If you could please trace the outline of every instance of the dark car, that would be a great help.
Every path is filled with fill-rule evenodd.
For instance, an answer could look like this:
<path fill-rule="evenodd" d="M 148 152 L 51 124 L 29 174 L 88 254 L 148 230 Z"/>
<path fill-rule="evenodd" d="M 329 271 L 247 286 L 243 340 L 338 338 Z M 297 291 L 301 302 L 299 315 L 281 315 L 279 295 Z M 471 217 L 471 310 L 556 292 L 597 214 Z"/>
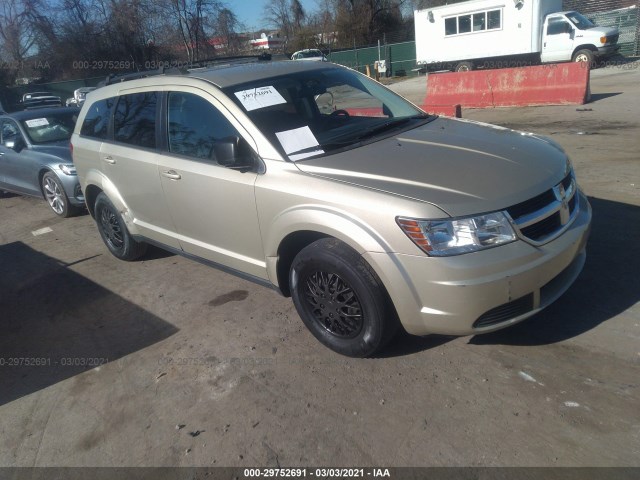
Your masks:
<path fill-rule="evenodd" d="M 84 207 L 84 197 L 79 185 L 75 167 L 72 162 L 69 140 L 74 128 L 78 113 L 78 109 L 74 107 L 65 107 L 23 111 L 0 115 L 0 191 L 5 191 L 45 198 L 54 212 L 63 217 L 71 216 Z"/>
<path fill-rule="evenodd" d="M 31 92 L 23 95 L 21 103 L 22 108 L 26 110 L 31 109 L 43 108 L 48 107 L 58 107 L 62 106 L 62 102 L 60 96 L 55 96 L 47 92 Z"/>

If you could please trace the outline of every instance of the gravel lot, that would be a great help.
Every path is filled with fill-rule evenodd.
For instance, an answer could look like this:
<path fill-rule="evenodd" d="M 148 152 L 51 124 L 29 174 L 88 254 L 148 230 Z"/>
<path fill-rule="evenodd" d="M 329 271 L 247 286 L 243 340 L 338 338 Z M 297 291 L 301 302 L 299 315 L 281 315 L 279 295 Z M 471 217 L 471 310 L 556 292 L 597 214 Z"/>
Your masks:
<path fill-rule="evenodd" d="M 270 290 L 155 248 L 140 262 L 126 263 L 109 256 L 89 215 L 64 220 L 55 218 L 43 201 L 17 196 L 0 197 L 0 390 L 0 466 L 475 466 L 640 466 L 640 289 L 638 279 L 640 251 L 640 72 L 637 63 L 592 72 L 593 102 L 588 105 L 463 111 L 464 117 L 551 136 L 569 152 L 595 212 L 586 268 L 569 292 L 550 308 L 523 324 L 489 335 L 459 338 L 398 336 L 383 358 L 362 360 L 343 358 L 322 347 L 302 325 L 290 301 Z M 418 104 L 424 96 L 425 76 L 392 85 Z M 9 365 L 12 358 L 39 358 L 44 365 Z M 52 231 L 39 235 L 31 233 L 47 227 Z"/>

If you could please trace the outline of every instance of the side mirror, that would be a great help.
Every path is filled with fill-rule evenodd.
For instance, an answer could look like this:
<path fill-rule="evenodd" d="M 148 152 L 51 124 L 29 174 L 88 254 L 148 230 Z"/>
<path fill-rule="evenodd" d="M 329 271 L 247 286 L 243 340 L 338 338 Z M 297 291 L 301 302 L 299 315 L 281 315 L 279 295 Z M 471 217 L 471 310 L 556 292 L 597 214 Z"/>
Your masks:
<path fill-rule="evenodd" d="M 11 140 L 8 140 L 4 142 L 4 146 L 7 148 L 11 149 L 19 153 L 26 145 L 23 139 L 19 135 Z"/>
<path fill-rule="evenodd" d="M 253 169 L 255 165 L 251 153 L 251 149 L 244 139 L 237 136 L 231 136 L 216 142 L 213 147 L 213 151 L 214 159 L 222 166 L 239 171 L 243 173 Z"/>

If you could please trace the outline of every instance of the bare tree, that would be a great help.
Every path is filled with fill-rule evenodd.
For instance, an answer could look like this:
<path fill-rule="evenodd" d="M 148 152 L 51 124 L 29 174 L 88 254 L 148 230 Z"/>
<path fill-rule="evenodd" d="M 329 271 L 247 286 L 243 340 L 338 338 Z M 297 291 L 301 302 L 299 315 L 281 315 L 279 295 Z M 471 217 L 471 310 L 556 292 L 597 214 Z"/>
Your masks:
<path fill-rule="evenodd" d="M 214 26 L 216 34 L 223 39 L 228 53 L 237 53 L 240 46 L 237 32 L 238 22 L 236 15 L 229 8 L 222 8 L 218 14 Z"/>
<path fill-rule="evenodd" d="M 30 20 L 31 9 L 33 8 L 29 0 L 3 0 L 0 9 L 0 40 L 1 52 L 5 58 L 14 64 L 21 64 L 32 50 L 35 43 L 35 37 Z"/>
<path fill-rule="evenodd" d="M 202 54 L 207 53 L 212 53 L 207 42 L 207 24 L 206 17 L 216 17 L 221 9 L 221 3 L 216 0 L 168 0 L 168 4 L 169 12 L 175 20 L 187 57 L 190 62 L 202 59 Z"/>

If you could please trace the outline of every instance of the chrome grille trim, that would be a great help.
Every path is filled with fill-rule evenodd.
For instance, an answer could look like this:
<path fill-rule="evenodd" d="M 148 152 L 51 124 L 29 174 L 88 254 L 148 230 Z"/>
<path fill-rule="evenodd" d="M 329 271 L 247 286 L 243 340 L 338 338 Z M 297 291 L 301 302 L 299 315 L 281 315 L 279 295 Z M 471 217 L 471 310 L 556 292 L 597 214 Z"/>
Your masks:
<path fill-rule="evenodd" d="M 531 212 L 524 212 L 527 201 L 511 208 L 512 212 L 518 212 L 519 216 L 513 218 L 508 208 L 505 212 L 518 237 L 527 242 L 534 245 L 542 245 L 553 240 L 562 234 L 572 223 L 580 210 L 579 197 L 576 197 L 577 191 L 577 186 L 573 172 L 569 172 L 563 180 L 546 193 L 549 199 L 554 198 L 546 205 Z M 528 231 L 537 233 L 534 237 L 527 235 Z M 540 230 L 543 234 L 537 234 Z"/>

